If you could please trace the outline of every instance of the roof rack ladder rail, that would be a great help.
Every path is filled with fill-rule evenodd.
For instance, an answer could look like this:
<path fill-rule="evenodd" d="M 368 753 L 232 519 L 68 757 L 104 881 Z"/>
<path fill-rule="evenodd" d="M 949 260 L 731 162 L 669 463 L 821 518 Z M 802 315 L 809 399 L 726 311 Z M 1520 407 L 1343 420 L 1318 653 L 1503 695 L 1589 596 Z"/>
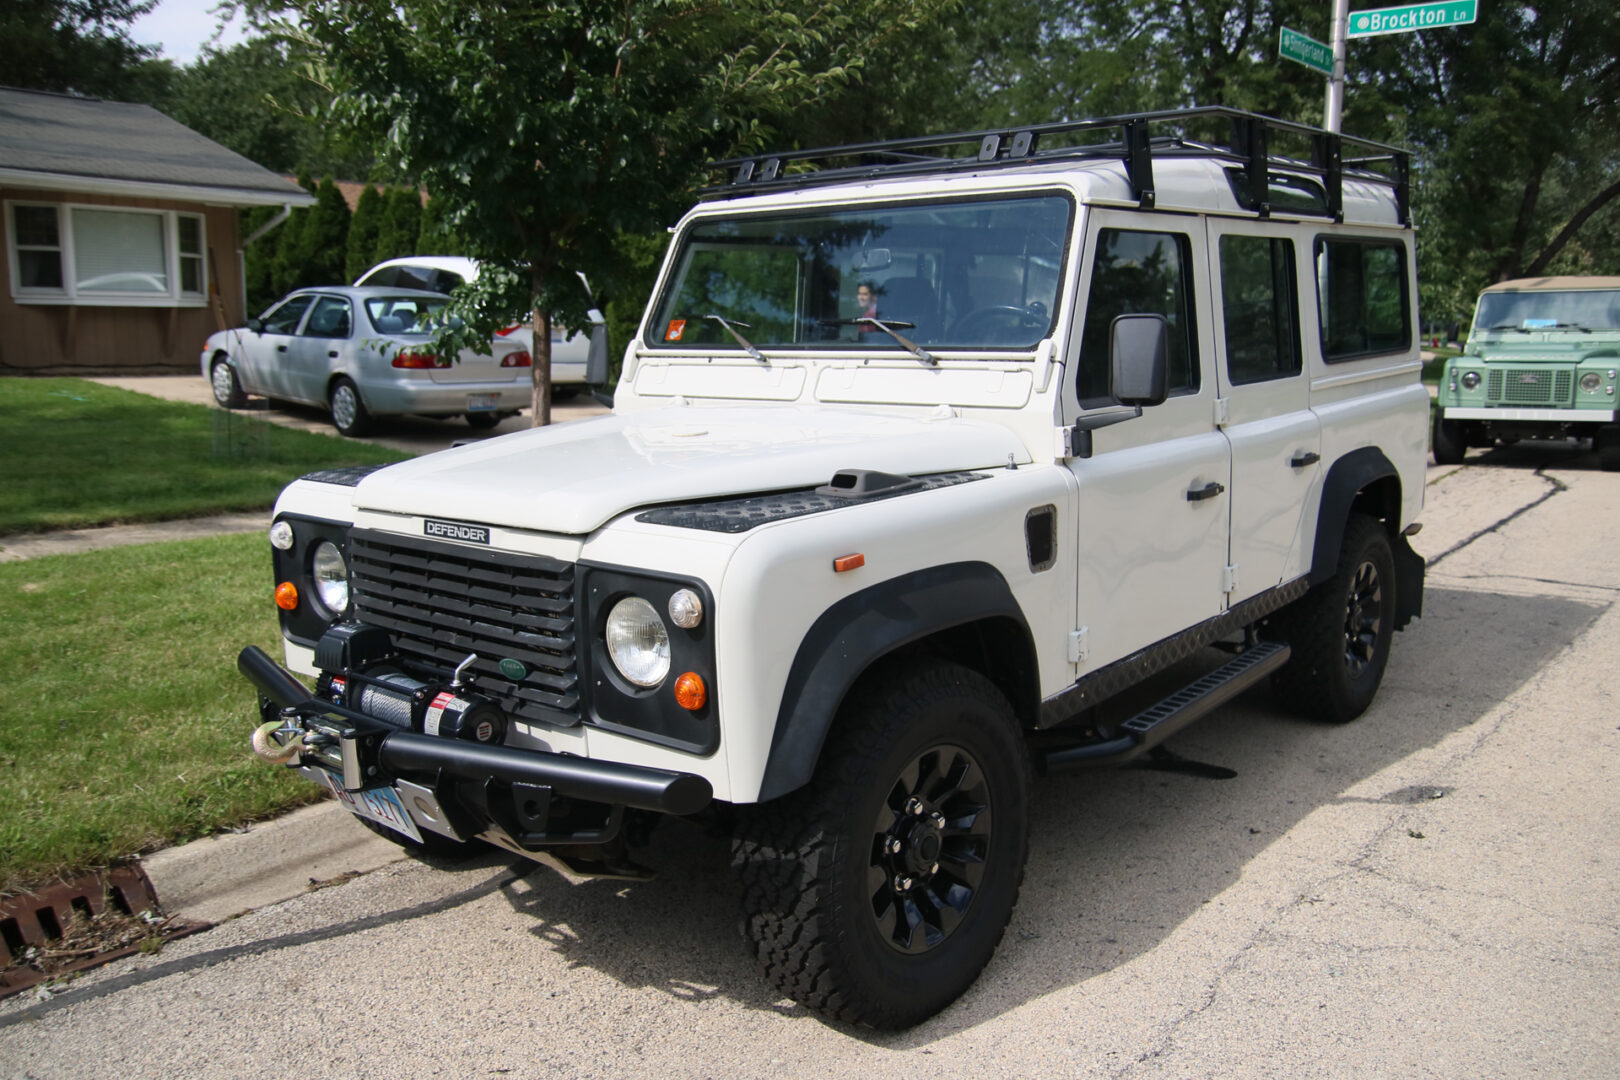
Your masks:
<path fill-rule="evenodd" d="M 1410 205 L 1410 158 L 1407 153 L 1398 152 L 1393 155 L 1392 163 L 1395 193 L 1399 221 L 1404 227 L 1412 224 Z"/>
<path fill-rule="evenodd" d="M 1342 224 L 1344 220 L 1343 205 L 1343 141 L 1337 133 L 1319 132 L 1313 138 L 1313 162 L 1322 172 L 1329 210 L 1335 222 Z"/>
<path fill-rule="evenodd" d="M 1268 145 L 1269 125 L 1262 120 L 1254 117 L 1239 115 L 1233 117 L 1233 145 L 1243 157 L 1246 196 L 1261 218 L 1269 218 L 1271 209 L 1269 201 L 1269 154 Z"/>
<path fill-rule="evenodd" d="M 1133 193 L 1137 198 L 1141 209 L 1154 209 L 1156 195 L 1152 159 L 1151 139 L 1147 119 L 1138 117 L 1126 120 L 1122 125 L 1125 154 L 1124 162 Z"/>

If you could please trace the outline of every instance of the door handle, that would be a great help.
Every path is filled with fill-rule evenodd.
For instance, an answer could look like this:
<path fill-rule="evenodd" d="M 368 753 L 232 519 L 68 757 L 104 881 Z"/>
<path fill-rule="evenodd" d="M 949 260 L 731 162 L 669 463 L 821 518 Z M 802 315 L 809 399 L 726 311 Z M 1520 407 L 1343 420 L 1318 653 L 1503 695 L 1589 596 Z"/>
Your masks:
<path fill-rule="evenodd" d="M 1292 468 L 1304 468 L 1317 463 L 1320 459 L 1320 454 L 1308 451 L 1296 454 L 1289 463 Z"/>
<path fill-rule="evenodd" d="M 329 350 L 327 355 L 331 358 L 336 358 L 340 355 L 338 350 Z"/>
<path fill-rule="evenodd" d="M 1192 489 L 1186 492 L 1186 499 L 1191 502 L 1203 501 L 1220 495 L 1225 489 L 1223 485 L 1217 482 L 1210 482 L 1201 488 Z"/>
<path fill-rule="evenodd" d="M 282 344 L 276 347 L 278 352 L 286 352 L 288 349 L 288 345 Z"/>

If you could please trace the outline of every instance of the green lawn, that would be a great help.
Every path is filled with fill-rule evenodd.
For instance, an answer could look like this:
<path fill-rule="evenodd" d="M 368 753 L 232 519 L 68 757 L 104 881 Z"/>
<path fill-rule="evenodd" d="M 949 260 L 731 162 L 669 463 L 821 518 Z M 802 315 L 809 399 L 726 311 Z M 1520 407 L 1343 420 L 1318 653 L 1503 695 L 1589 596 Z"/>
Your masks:
<path fill-rule="evenodd" d="M 202 516 L 221 512 L 269 508 L 284 484 L 304 473 L 322 468 L 403 460 L 407 455 L 375 445 L 284 428 L 249 414 L 159 400 L 140 394 L 72 378 L 0 378 L 0 457 L 5 479 L 0 485 L 0 534 Z"/>
<path fill-rule="evenodd" d="M 245 644 L 257 644 L 278 658 L 281 651 L 271 590 L 267 541 L 260 535 L 239 535 L 124 548 L 0 565 L 0 683 L 8 687 L 8 704 L 0 720 L 0 892 L 106 864 L 109 860 L 235 826 L 310 800 L 318 790 L 286 769 L 260 763 L 249 751 L 248 738 L 257 721 L 252 687 L 236 672 L 235 656 Z"/>

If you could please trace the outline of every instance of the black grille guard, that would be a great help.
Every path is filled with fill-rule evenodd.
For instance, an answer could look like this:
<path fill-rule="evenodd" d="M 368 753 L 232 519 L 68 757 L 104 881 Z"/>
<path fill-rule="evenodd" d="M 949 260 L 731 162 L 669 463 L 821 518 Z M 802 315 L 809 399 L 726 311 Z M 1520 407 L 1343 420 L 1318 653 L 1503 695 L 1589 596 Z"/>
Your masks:
<path fill-rule="evenodd" d="M 387 778 L 436 773 L 473 781 L 496 780 L 550 787 L 556 793 L 582 800 L 678 815 L 696 814 L 714 799 L 710 781 L 698 775 L 578 757 L 551 752 L 485 745 L 391 728 L 362 713 L 313 697 L 307 688 L 257 646 L 248 646 L 239 654 L 238 669 L 283 716 L 335 732 L 340 741 L 343 763 L 354 762 L 360 767 L 342 769 L 345 789 L 358 790 Z M 374 775 L 366 769 L 374 761 L 377 771 Z"/>

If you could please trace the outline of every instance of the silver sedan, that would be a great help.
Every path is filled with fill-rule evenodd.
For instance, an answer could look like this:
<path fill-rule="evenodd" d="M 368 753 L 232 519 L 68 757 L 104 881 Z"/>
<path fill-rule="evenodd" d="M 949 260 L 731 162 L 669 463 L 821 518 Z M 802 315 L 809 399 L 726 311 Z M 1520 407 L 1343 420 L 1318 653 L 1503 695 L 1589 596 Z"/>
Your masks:
<path fill-rule="evenodd" d="M 364 435 L 379 417 L 394 415 L 464 416 L 473 427 L 489 428 L 530 403 L 532 359 L 521 343 L 507 338 L 494 338 L 490 356 L 465 350 L 457 357 L 436 355 L 431 348 L 432 335 L 448 298 L 428 291 L 371 287 L 325 287 L 296 290 L 242 327 L 210 335 L 201 353 L 201 368 L 221 406 L 239 408 L 248 394 L 327 407 L 340 434 Z"/>

